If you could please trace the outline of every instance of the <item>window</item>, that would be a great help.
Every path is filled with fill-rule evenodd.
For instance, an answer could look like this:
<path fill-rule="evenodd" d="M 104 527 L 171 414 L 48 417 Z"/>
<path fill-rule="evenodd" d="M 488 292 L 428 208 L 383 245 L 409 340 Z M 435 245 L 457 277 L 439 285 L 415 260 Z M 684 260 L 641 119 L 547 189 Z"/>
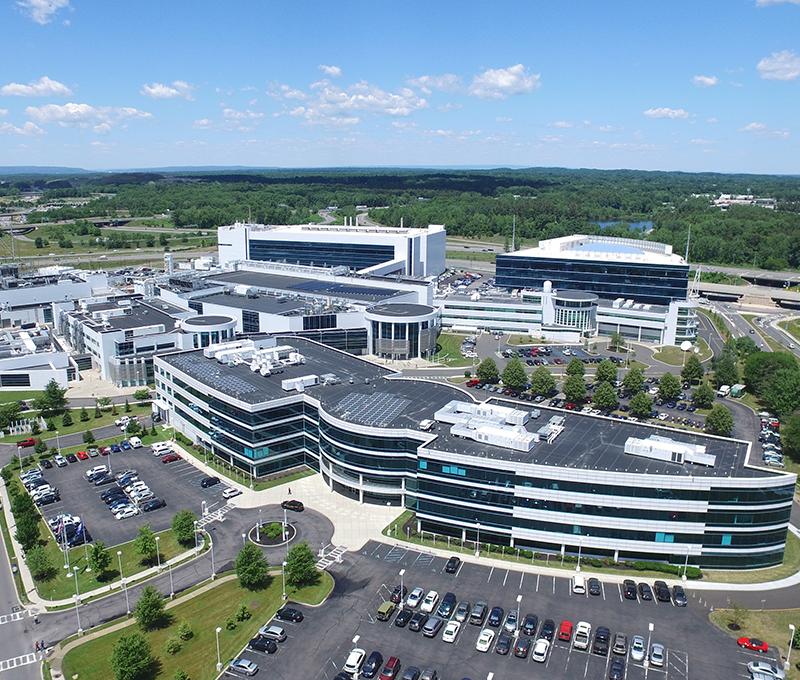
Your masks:
<path fill-rule="evenodd" d="M 661 532 L 657 532 L 655 535 L 656 542 L 661 542 L 674 543 L 674 535 Z"/>
<path fill-rule="evenodd" d="M 260 318 L 259 313 L 249 310 L 242 310 L 242 328 L 244 333 L 256 333 L 260 331 Z"/>
<path fill-rule="evenodd" d="M 248 244 L 249 259 L 265 261 L 280 261 L 288 263 L 329 267 L 341 265 L 357 269 L 363 269 L 394 259 L 394 247 L 353 243 L 329 243 L 251 239 Z"/>
<path fill-rule="evenodd" d="M 466 475 L 466 469 L 455 466 L 442 466 L 442 473 L 465 477 Z"/>
<path fill-rule="evenodd" d="M 198 301 L 189 301 L 188 305 L 190 309 L 195 310 L 199 314 L 203 314 L 203 303 Z"/>
<path fill-rule="evenodd" d="M 721 541 L 721 545 L 726 546 L 730 546 L 732 542 L 732 535 L 727 534 L 723 534 L 722 537 Z"/>
<path fill-rule="evenodd" d="M 319 315 L 303 317 L 303 330 L 331 329 L 336 327 L 336 314 L 331 315 Z"/>
<path fill-rule="evenodd" d="M 428 466 L 428 462 L 424 460 L 419 460 L 418 463 L 418 469 L 423 470 L 427 470 Z"/>
<path fill-rule="evenodd" d="M 0 374 L 0 387 L 30 387 L 30 374 L 26 373 L 13 373 L 11 374 Z"/>

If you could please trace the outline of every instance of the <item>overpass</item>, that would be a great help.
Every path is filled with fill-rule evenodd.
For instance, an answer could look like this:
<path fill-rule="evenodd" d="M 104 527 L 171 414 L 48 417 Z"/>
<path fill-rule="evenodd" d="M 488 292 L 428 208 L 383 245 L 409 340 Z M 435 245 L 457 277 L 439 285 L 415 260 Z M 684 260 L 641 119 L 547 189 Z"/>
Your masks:
<path fill-rule="evenodd" d="M 789 291 L 788 289 L 756 285 L 743 286 L 700 282 L 698 289 L 701 295 L 711 300 L 733 302 L 740 302 L 752 304 L 771 305 L 792 309 L 800 309 L 800 292 Z"/>
<path fill-rule="evenodd" d="M 733 276 L 737 276 L 754 285 L 758 285 L 776 288 L 780 288 L 800 286 L 800 272 L 796 271 L 772 271 L 753 268 L 731 267 L 698 263 L 691 266 L 693 276 L 695 269 L 700 269 L 704 272 L 717 272 Z"/>

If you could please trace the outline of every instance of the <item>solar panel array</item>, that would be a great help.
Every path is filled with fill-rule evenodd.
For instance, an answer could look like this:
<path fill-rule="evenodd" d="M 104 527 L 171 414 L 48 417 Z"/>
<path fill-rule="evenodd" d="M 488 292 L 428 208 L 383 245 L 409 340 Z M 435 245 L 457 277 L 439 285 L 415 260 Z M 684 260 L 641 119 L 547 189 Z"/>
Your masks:
<path fill-rule="evenodd" d="M 303 283 L 292 286 L 292 289 L 321 294 L 351 298 L 363 298 L 384 299 L 394 294 L 394 292 L 386 289 L 351 285 L 347 284 L 321 281 L 308 281 Z"/>
<path fill-rule="evenodd" d="M 224 371 L 215 363 L 210 362 L 203 358 L 190 354 L 185 355 L 177 355 L 170 357 L 170 363 L 179 369 L 191 375 L 211 387 L 231 396 L 238 397 L 259 392 L 258 387 L 237 376 L 230 374 L 230 370 Z"/>
<path fill-rule="evenodd" d="M 380 427 L 386 427 L 398 416 L 399 416 L 412 401 L 389 393 L 380 391 L 367 393 L 350 393 L 336 404 L 335 410 L 344 419 L 350 418 L 366 425 Z"/>

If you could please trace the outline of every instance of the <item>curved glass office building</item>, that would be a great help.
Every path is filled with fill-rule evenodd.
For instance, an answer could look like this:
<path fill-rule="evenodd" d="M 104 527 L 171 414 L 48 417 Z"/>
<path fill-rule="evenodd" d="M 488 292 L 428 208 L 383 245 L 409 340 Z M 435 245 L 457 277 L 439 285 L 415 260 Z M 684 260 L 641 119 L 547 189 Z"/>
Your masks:
<path fill-rule="evenodd" d="M 163 418 L 210 453 L 257 477 L 304 465 L 319 472 L 330 489 L 364 503 L 393 504 L 414 511 L 419 528 L 472 541 L 488 542 L 558 553 L 578 553 L 622 560 L 645 559 L 720 568 L 756 568 L 782 562 L 796 475 L 758 466 L 748 442 L 681 432 L 648 425 L 544 408 L 537 417 L 525 402 L 510 400 L 475 401 L 474 397 L 487 394 L 421 380 L 404 379 L 379 366 L 305 339 L 289 337 L 239 341 L 156 357 L 157 406 Z"/>

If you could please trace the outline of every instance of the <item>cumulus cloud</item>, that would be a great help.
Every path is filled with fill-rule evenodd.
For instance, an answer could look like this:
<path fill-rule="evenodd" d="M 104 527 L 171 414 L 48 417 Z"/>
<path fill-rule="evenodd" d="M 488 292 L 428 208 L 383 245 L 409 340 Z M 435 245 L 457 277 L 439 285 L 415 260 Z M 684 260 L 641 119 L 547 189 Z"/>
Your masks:
<path fill-rule="evenodd" d="M 790 134 L 787 130 L 781 129 L 774 129 L 770 127 L 762 122 L 755 121 L 751 122 L 739 129 L 739 131 L 763 136 L 774 137 L 784 139 L 788 138 Z"/>
<path fill-rule="evenodd" d="M 530 74 L 524 65 L 520 63 L 507 68 L 493 69 L 487 69 L 474 77 L 468 91 L 470 95 L 487 99 L 505 99 L 510 96 L 532 92 L 540 86 L 540 74 Z"/>
<path fill-rule="evenodd" d="M 718 77 L 714 76 L 704 75 L 696 75 L 692 78 L 692 82 L 695 86 L 704 88 L 711 87 L 717 85 L 719 81 Z"/>
<path fill-rule="evenodd" d="M 6 109 L 0 109 L 0 117 L 4 116 L 8 114 L 8 110 Z"/>
<path fill-rule="evenodd" d="M 759 7 L 772 6 L 782 4 L 791 4 L 800 5 L 800 0 L 757 0 L 755 4 Z"/>
<path fill-rule="evenodd" d="M 306 93 L 299 89 L 293 88 L 289 85 L 278 83 L 273 83 L 267 91 L 269 95 L 279 99 L 298 100 L 303 100 L 307 97 Z"/>
<path fill-rule="evenodd" d="M 125 107 L 95 106 L 83 103 L 75 103 L 71 102 L 63 105 L 49 104 L 39 107 L 30 106 L 26 108 L 26 112 L 29 117 L 41 124 L 55 123 L 64 126 L 74 126 L 84 128 L 91 128 L 100 133 L 107 132 L 116 124 L 130 119 L 147 119 L 152 117 L 151 113 L 131 107 Z"/>
<path fill-rule="evenodd" d="M 757 65 L 761 78 L 771 80 L 791 81 L 800 77 L 800 55 L 790 50 L 782 50 L 784 51 L 774 52 L 770 55 L 760 60 Z"/>
<path fill-rule="evenodd" d="M 714 143 L 713 141 L 705 138 L 694 138 L 689 140 L 691 144 L 701 146 L 705 146 L 710 145 Z"/>
<path fill-rule="evenodd" d="M 562 129 L 567 129 L 573 127 L 573 123 L 569 121 L 562 120 L 558 120 L 551 123 L 551 127 Z"/>
<path fill-rule="evenodd" d="M 437 75 L 424 75 L 409 79 L 408 84 L 421 90 L 427 95 L 434 91 L 455 92 L 461 88 L 461 78 L 454 74 L 448 73 Z"/>
<path fill-rule="evenodd" d="M 16 4 L 27 16 L 40 25 L 44 25 L 50 22 L 54 16 L 62 9 L 69 7 L 69 0 L 18 0 Z"/>
<path fill-rule="evenodd" d="M 687 111 L 682 108 L 675 109 L 667 107 L 660 107 L 656 108 L 651 108 L 644 111 L 643 113 L 646 117 L 659 119 L 663 118 L 672 119 L 686 119 L 689 115 Z"/>
<path fill-rule="evenodd" d="M 342 69 L 338 66 L 334 65 L 330 65 L 320 64 L 318 69 L 323 72 L 326 76 L 331 77 L 338 77 L 342 75 Z"/>
<path fill-rule="evenodd" d="M 202 119 L 198 119 L 193 122 L 193 127 L 199 129 L 206 129 L 212 126 L 212 122 L 209 118 L 203 118 Z"/>
<path fill-rule="evenodd" d="M 24 136 L 31 136 L 44 134 L 44 130 L 31 121 L 27 121 L 21 126 L 17 126 L 6 122 L 0 123 L 0 132 L 4 133 L 13 134 Z"/>
<path fill-rule="evenodd" d="M 140 91 L 141 94 L 155 99 L 168 99 L 181 97 L 188 100 L 192 100 L 192 92 L 194 87 L 185 81 L 180 80 L 176 80 L 168 84 L 156 82 L 143 85 Z"/>
<path fill-rule="evenodd" d="M 70 96 L 72 92 L 69 87 L 58 81 L 51 79 L 47 76 L 43 76 L 37 80 L 25 84 L 12 82 L 0 87 L 0 95 L 9 96 L 25 96 L 29 97 L 46 96 Z"/>
<path fill-rule="evenodd" d="M 248 109 L 246 110 L 238 110 L 231 108 L 225 108 L 223 111 L 223 117 L 228 120 L 241 121 L 248 121 L 257 120 L 263 118 L 264 114 L 260 112 L 256 112 Z"/>

